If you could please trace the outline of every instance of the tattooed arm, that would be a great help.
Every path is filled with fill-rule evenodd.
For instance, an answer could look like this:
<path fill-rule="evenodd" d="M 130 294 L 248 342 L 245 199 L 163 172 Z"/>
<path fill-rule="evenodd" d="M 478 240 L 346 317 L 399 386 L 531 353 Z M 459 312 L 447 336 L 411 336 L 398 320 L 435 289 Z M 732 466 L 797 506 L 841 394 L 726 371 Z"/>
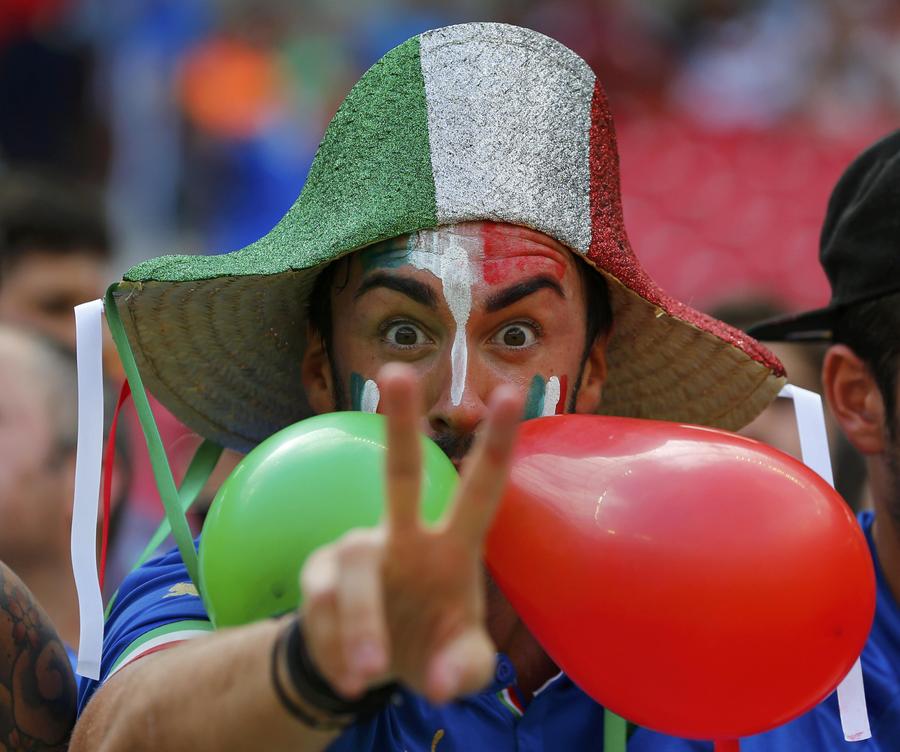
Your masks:
<path fill-rule="evenodd" d="M 10 569 L 0 562 L 0 750 L 42 752 L 46 750 L 65 750 L 75 718 L 76 706 L 76 684 L 67 654 L 49 619 L 30 592 Z"/>

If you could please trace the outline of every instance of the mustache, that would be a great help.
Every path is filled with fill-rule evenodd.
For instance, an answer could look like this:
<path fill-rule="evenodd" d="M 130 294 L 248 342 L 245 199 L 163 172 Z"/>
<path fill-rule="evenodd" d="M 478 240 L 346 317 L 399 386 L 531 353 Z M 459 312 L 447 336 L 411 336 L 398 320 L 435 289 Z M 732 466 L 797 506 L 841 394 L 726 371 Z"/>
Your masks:
<path fill-rule="evenodd" d="M 471 449 L 475 439 L 475 435 L 471 433 L 465 434 L 447 433 L 443 433 L 431 438 L 450 460 L 461 460 Z"/>

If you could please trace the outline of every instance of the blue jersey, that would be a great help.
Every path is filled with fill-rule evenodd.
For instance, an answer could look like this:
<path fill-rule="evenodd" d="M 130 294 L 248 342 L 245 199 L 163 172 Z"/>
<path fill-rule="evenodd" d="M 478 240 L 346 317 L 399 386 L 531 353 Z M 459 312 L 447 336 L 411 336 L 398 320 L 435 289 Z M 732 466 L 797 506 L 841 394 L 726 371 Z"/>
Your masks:
<path fill-rule="evenodd" d="M 603 710 L 561 673 L 538 691 L 526 709 L 517 694 L 515 669 L 505 656 L 497 656 L 494 681 L 480 693 L 437 707 L 409 691 L 400 691 L 385 710 L 348 728 L 329 748 L 330 752 L 357 752 L 387 750 L 451 752 L 455 750 L 503 752 L 538 752 L 542 750 L 601 749 L 603 736 Z M 122 585 L 106 625 L 100 683 L 82 678 L 79 688 L 79 714 L 99 684 L 133 660 L 181 641 L 206 634 L 212 629 L 202 603 L 176 550 L 148 563 L 128 576 Z"/>
<path fill-rule="evenodd" d="M 876 612 L 872 630 L 862 655 L 862 665 L 872 738 L 861 742 L 845 742 L 841 727 L 837 700 L 835 692 L 818 706 L 793 721 L 771 731 L 741 740 L 741 752 L 895 752 L 900 749 L 900 606 L 894 599 L 881 570 L 875 551 L 871 530 L 874 517 L 871 512 L 863 512 L 858 518 L 866 535 L 875 565 L 877 583 Z M 680 740 L 640 729 L 629 742 L 629 752 L 712 752 L 713 746 L 709 743 Z"/>

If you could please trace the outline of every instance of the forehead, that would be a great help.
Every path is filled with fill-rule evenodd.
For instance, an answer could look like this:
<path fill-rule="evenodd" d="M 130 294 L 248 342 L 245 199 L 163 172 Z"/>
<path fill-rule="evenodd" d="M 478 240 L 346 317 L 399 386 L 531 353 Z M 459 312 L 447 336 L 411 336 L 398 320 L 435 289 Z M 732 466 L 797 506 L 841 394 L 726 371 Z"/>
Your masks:
<path fill-rule="evenodd" d="M 463 267 L 475 278 L 471 282 L 492 286 L 502 284 L 529 275 L 548 275 L 562 284 L 567 276 L 576 271 L 574 256 L 569 250 L 553 239 L 537 231 L 513 225 L 490 222 L 468 222 L 415 233 L 390 239 L 362 250 L 353 256 L 363 275 L 371 271 L 412 267 L 430 272 L 442 280 L 450 276 L 458 276 Z"/>

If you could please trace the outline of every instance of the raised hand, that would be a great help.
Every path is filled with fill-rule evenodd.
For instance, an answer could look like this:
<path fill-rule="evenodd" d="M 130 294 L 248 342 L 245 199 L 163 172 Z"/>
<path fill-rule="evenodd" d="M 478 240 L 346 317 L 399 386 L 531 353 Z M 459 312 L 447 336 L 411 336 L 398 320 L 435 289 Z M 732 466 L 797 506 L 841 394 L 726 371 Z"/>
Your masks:
<path fill-rule="evenodd" d="M 313 553 L 301 572 L 304 632 L 310 654 L 320 671 L 338 692 L 352 699 L 378 683 L 397 679 L 434 702 L 442 702 L 485 686 L 494 672 L 495 652 L 485 626 L 484 577 L 481 565 L 483 542 L 500 499 L 507 476 L 511 448 L 522 407 L 513 388 L 499 387 L 491 397 L 487 417 L 467 461 L 456 493 L 445 519 L 435 529 L 424 526 L 420 514 L 421 458 L 419 405 L 421 400 L 414 373 L 405 366 L 390 363 L 379 375 L 381 403 L 387 419 L 386 518 L 378 528 L 351 531 L 334 543 Z"/>

